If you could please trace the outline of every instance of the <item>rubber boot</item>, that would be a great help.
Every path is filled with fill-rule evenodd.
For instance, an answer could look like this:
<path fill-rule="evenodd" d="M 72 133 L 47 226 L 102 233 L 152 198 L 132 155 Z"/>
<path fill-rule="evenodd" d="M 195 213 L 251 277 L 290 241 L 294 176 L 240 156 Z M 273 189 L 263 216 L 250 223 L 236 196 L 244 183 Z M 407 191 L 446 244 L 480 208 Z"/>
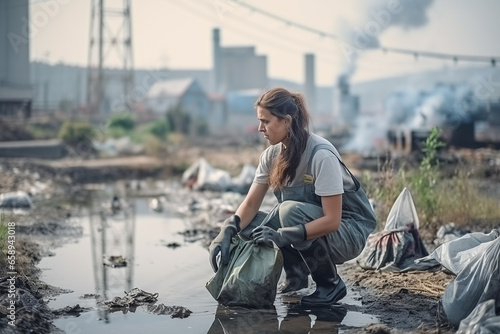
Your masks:
<path fill-rule="evenodd" d="M 284 262 L 283 263 L 284 270 L 286 275 L 286 279 L 278 288 L 281 293 L 286 293 L 300 290 L 308 286 L 308 280 L 309 270 L 305 264 L 303 259 L 298 251 L 290 246 L 286 246 L 281 248 L 282 253 Z"/>
<path fill-rule="evenodd" d="M 347 292 L 345 284 L 337 273 L 336 266 L 330 255 L 326 241 L 322 238 L 318 238 L 311 246 L 308 250 L 300 251 L 311 271 L 311 275 L 316 284 L 316 291 L 311 295 L 303 297 L 301 301 L 301 305 L 314 307 L 315 306 L 327 306 L 335 303 L 345 297 Z"/>

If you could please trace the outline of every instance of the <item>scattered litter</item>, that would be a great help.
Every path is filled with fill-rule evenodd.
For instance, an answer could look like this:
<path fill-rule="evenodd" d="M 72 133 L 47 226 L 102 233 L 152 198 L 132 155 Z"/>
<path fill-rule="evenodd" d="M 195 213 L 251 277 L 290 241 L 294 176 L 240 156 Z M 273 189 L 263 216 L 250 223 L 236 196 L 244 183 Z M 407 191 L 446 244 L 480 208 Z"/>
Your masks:
<path fill-rule="evenodd" d="M 124 257 L 120 255 L 121 256 L 112 256 L 104 257 L 103 264 L 110 267 L 114 268 L 118 268 L 127 266 L 127 261 Z"/>
<path fill-rule="evenodd" d="M 171 318 L 181 318 L 181 319 L 189 317 L 189 316 L 192 312 L 192 311 L 182 306 L 167 306 L 163 304 L 157 304 L 153 305 L 148 305 L 146 309 L 150 313 L 157 315 L 170 315 Z"/>
<path fill-rule="evenodd" d="M 164 246 L 175 249 L 176 248 L 180 247 L 182 245 L 176 242 L 170 242 L 172 243 L 168 243 Z"/>
<path fill-rule="evenodd" d="M 148 205 L 150 208 L 151 209 L 156 212 L 163 212 L 163 204 L 161 199 L 156 197 L 150 199 Z"/>
<path fill-rule="evenodd" d="M 155 304 L 158 299 L 158 293 L 150 293 L 134 287 L 129 293 L 125 292 L 125 297 L 116 297 L 111 300 L 97 303 L 99 305 L 109 312 L 122 311 L 125 313 L 129 311 L 134 312 L 138 306 L 145 306 L 145 310 L 149 313 L 157 315 L 170 315 L 171 318 L 188 318 L 192 311 L 182 306 L 167 306 L 163 304 Z"/>
<path fill-rule="evenodd" d="M 57 316 L 64 316 L 62 315 L 74 316 L 78 317 L 81 313 L 86 312 L 92 310 L 89 308 L 83 308 L 78 304 L 74 305 L 76 306 L 68 306 L 53 311 L 53 314 Z"/>
<path fill-rule="evenodd" d="M 83 294 L 85 295 L 78 297 L 81 299 L 96 299 L 100 298 L 100 295 L 96 294 Z"/>
<path fill-rule="evenodd" d="M 99 302 L 98 304 L 111 312 L 117 311 L 121 310 L 125 312 L 129 310 L 134 311 L 137 306 L 156 302 L 158 297 L 158 293 L 149 293 L 137 288 L 135 288 L 130 291 L 125 293 L 125 297 L 116 297 L 111 300 L 107 301 Z"/>
<path fill-rule="evenodd" d="M 0 194 L 0 208 L 9 209 L 18 209 L 29 210 L 33 208 L 33 204 L 30 196 L 26 192 L 22 191 L 18 191 L 16 192 L 12 192 L 8 193 Z"/>

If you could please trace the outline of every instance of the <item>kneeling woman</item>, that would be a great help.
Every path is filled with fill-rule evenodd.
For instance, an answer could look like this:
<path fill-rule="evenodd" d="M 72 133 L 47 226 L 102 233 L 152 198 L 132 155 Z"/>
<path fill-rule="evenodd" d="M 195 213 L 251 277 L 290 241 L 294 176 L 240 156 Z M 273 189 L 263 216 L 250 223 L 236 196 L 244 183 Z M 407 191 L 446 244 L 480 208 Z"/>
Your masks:
<path fill-rule="evenodd" d="M 229 262 L 229 246 L 232 237 L 238 233 L 245 238 L 253 239 L 256 243 L 280 247 L 284 258 L 285 282 L 280 288 L 282 293 L 294 291 L 307 287 L 309 272 L 317 286 L 314 293 L 301 299 L 301 304 L 307 306 L 320 306 L 333 304 L 346 296 L 346 286 L 336 271 L 336 265 L 355 258 L 364 248 L 368 235 L 376 228 L 376 219 L 367 197 L 357 180 L 344 165 L 336 148 L 327 140 L 309 131 L 309 116 L 302 95 L 280 88 L 274 88 L 264 93 L 256 102 L 257 117 L 259 121 L 259 130 L 271 145 L 261 154 L 254 181 L 247 195 L 233 216 L 226 220 L 219 234 L 210 244 L 210 258 L 214 271 L 218 270 L 216 258 L 220 251 L 223 265 Z M 273 190 L 279 203 L 268 214 L 258 210 L 269 188 Z"/>

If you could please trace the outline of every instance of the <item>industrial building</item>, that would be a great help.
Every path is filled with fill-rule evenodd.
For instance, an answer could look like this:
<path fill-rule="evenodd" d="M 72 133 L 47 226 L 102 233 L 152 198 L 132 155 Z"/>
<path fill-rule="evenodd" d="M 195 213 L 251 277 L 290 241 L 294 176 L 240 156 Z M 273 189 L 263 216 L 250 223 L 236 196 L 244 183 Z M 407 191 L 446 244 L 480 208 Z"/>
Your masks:
<path fill-rule="evenodd" d="M 25 118 L 30 116 L 32 99 L 32 87 L 30 79 L 29 52 L 30 41 L 29 36 L 30 23 L 29 16 L 29 0 L 4 0 L 0 2 L 0 110 L 0 116 L 7 116 L 17 118 Z"/>
<path fill-rule="evenodd" d="M 216 27 L 213 31 L 213 68 L 215 85 L 214 88 L 215 92 L 224 93 L 230 91 L 249 89 L 263 89 L 268 86 L 267 73 L 267 57 L 262 55 L 256 55 L 254 46 L 232 47 L 222 47 L 220 41 L 220 30 Z"/>
<path fill-rule="evenodd" d="M 146 110 L 151 111 L 156 114 L 159 118 L 164 118 L 166 113 L 175 107 L 180 106 L 194 118 L 208 119 L 210 115 L 210 102 L 208 97 L 196 80 L 192 78 L 185 78 L 183 79 L 170 79 L 159 81 L 152 85 L 147 94 L 145 100 Z"/>

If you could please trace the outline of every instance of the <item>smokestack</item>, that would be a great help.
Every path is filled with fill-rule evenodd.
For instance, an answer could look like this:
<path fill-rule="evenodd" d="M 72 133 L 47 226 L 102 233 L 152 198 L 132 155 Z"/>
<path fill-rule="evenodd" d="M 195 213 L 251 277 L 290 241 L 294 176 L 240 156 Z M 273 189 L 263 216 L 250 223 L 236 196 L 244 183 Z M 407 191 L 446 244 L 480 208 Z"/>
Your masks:
<path fill-rule="evenodd" d="M 309 110 L 314 113 L 316 108 L 316 99 L 315 73 L 315 59 L 314 54 L 305 54 L 305 91 L 306 99 L 308 103 Z"/>
<path fill-rule="evenodd" d="M 221 87 L 222 77 L 221 55 L 220 36 L 220 32 L 218 28 L 214 28 L 213 31 L 213 66 L 214 84 L 214 88 L 216 92 L 220 93 L 222 89 Z"/>

